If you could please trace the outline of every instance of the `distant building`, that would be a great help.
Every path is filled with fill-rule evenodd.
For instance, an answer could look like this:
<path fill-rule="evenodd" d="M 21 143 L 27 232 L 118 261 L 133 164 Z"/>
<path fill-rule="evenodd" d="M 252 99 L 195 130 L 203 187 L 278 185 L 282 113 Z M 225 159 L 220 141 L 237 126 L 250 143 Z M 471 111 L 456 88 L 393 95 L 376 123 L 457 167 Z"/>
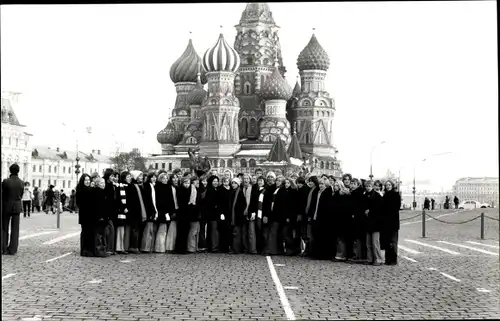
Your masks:
<path fill-rule="evenodd" d="M 460 201 L 471 200 L 477 201 L 481 203 L 489 203 L 487 204 L 498 206 L 499 202 L 499 178 L 485 177 L 479 178 L 468 177 L 457 180 L 453 188 L 453 198 L 456 194 Z"/>
<path fill-rule="evenodd" d="M 58 190 L 63 189 L 66 193 L 75 188 L 77 184 L 77 177 L 75 173 L 75 169 L 77 153 L 76 151 L 66 151 L 59 148 L 53 148 L 45 146 L 34 146 L 31 157 L 31 180 L 32 186 L 37 186 L 45 190 L 52 183 Z M 100 150 L 94 150 L 90 153 L 78 152 L 80 171 L 79 178 L 84 173 L 91 174 L 95 172 L 102 176 L 105 169 L 111 167 L 111 163 L 110 158 L 101 154 Z"/>
<path fill-rule="evenodd" d="M 7 178 L 10 175 L 9 168 L 13 163 L 17 163 L 20 168 L 19 177 L 25 181 L 30 181 L 30 172 L 29 168 L 31 163 L 31 150 L 30 141 L 32 134 L 28 133 L 25 125 L 20 124 L 18 119 L 14 110 L 16 106 L 20 93 L 2 91 L 1 94 L 1 152 L 1 179 Z"/>

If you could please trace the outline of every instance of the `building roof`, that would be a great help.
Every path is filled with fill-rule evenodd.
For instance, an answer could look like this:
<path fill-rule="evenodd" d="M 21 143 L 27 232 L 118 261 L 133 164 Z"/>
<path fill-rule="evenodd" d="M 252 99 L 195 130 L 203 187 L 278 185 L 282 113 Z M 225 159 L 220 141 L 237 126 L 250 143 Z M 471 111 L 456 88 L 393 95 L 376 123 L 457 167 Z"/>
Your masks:
<path fill-rule="evenodd" d="M 256 23 L 260 22 L 274 25 L 275 23 L 271 12 L 268 3 L 249 3 L 246 7 L 242 14 L 240 21 L 240 25 L 244 25 Z"/>
<path fill-rule="evenodd" d="M 272 74 L 265 82 L 262 87 L 261 92 L 261 97 L 267 100 L 271 100 L 275 99 L 282 100 L 288 100 L 292 95 L 292 90 L 288 83 L 281 75 L 279 71 L 277 65 Z"/>
<path fill-rule="evenodd" d="M 59 149 L 59 150 L 52 148 L 48 146 L 42 146 L 38 145 L 33 147 L 32 154 L 32 158 L 37 159 L 47 159 L 56 161 L 61 160 L 65 160 L 72 161 L 76 160 L 77 152 L 75 151 Z M 91 161 L 103 163 L 110 163 L 111 161 L 109 157 L 104 155 L 100 155 L 96 153 L 87 153 L 80 151 L 78 153 L 79 158 L 83 161 Z"/>
<path fill-rule="evenodd" d="M 499 183 L 499 178 L 489 177 L 464 177 L 466 178 L 462 178 L 456 181 L 456 184 L 461 183 Z"/>

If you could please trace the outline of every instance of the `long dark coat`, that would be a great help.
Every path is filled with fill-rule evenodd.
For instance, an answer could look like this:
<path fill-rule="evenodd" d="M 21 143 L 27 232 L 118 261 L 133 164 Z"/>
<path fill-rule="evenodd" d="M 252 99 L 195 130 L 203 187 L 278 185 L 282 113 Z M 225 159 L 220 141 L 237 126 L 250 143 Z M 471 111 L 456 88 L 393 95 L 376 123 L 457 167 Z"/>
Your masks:
<path fill-rule="evenodd" d="M 82 225 L 94 224 L 93 213 L 92 203 L 93 201 L 93 197 L 92 193 L 93 189 L 90 187 L 84 187 L 76 191 L 76 197 L 75 195 L 77 205 L 79 209 L 78 216 L 78 223 Z"/>
<path fill-rule="evenodd" d="M 382 222 L 384 228 L 383 229 L 387 231 L 398 231 L 400 228 L 400 217 L 399 213 L 401 205 L 401 197 L 399 193 L 395 191 L 391 190 L 392 191 L 386 191 L 382 199 L 382 212 L 383 217 Z"/>
<path fill-rule="evenodd" d="M 153 201 L 152 190 L 153 188 L 150 182 L 143 184 L 143 200 L 146 211 L 147 217 L 147 221 L 150 222 L 154 222 L 155 220 L 156 210 Z"/>
<path fill-rule="evenodd" d="M 351 207 L 354 218 L 352 224 L 353 222 L 353 230 L 356 235 L 364 235 L 366 232 L 366 216 L 364 212 L 364 191 L 362 187 L 359 187 L 355 190 L 351 191 L 351 203 L 352 207 Z"/>
<path fill-rule="evenodd" d="M 216 221 L 220 218 L 220 214 L 218 210 L 217 198 L 218 190 L 222 187 L 218 187 L 216 190 L 213 186 L 209 185 L 206 191 L 202 209 L 204 218 L 208 221 Z"/>
<path fill-rule="evenodd" d="M 340 191 L 335 191 L 331 199 L 331 209 L 333 213 L 333 224 L 337 235 L 342 237 L 348 236 L 350 227 L 351 229 L 352 214 L 350 194 L 341 194 Z"/>
<path fill-rule="evenodd" d="M 158 211 L 158 215 L 157 222 L 160 223 L 167 223 L 166 216 L 167 213 L 172 214 L 172 204 L 168 204 L 172 201 L 171 195 L 169 198 L 169 192 L 172 196 L 171 188 L 168 184 L 164 184 L 160 182 L 155 184 L 156 206 Z"/>
<path fill-rule="evenodd" d="M 230 221 L 231 225 L 239 225 L 243 224 L 246 220 L 244 213 L 246 206 L 246 199 L 243 192 L 242 188 L 240 187 L 231 190 L 230 198 L 231 208 L 231 212 Z"/>
<path fill-rule="evenodd" d="M 363 196 L 364 196 L 364 200 L 363 204 L 364 208 L 364 211 L 369 210 L 369 212 L 366 216 L 366 231 L 371 233 L 374 232 L 380 232 L 383 225 L 384 224 L 383 219 L 383 215 L 381 210 L 382 208 L 382 201 L 383 201 L 382 197 L 379 193 L 374 190 L 370 192 L 365 192 Z"/>
<path fill-rule="evenodd" d="M 140 203 L 139 196 L 136 186 L 137 185 L 142 196 L 143 194 L 142 189 L 143 191 L 142 185 L 133 182 L 127 186 L 126 191 L 127 207 L 129 212 L 127 214 L 127 224 L 129 225 L 136 226 L 142 223 L 142 212 Z"/>
<path fill-rule="evenodd" d="M 9 178 L 3 180 L 2 185 L 2 213 L 9 214 L 20 214 L 22 210 L 22 203 L 21 201 L 24 190 L 24 185 L 23 181 L 17 176 L 19 175 L 11 174 Z"/>
<path fill-rule="evenodd" d="M 117 190 L 118 188 L 112 183 L 108 181 L 105 184 L 104 193 L 105 191 L 105 202 L 104 204 L 105 210 L 107 214 L 105 219 L 116 221 L 118 213 L 117 202 L 118 202 L 117 197 L 118 192 Z"/>
<path fill-rule="evenodd" d="M 223 186 L 218 188 L 217 193 L 217 207 L 218 211 L 217 216 L 217 220 L 220 220 L 220 216 L 222 213 L 225 217 L 225 221 L 230 221 L 231 217 L 232 210 L 231 195 L 231 189 L 227 189 Z"/>

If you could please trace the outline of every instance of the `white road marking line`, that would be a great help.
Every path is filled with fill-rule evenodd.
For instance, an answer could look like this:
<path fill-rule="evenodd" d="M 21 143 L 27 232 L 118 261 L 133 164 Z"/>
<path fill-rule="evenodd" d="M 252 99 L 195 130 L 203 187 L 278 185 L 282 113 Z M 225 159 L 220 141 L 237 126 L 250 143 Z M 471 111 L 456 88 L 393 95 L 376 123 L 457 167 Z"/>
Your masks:
<path fill-rule="evenodd" d="M 94 279 L 92 280 L 87 282 L 87 283 L 94 284 L 98 284 L 102 283 L 102 279 Z"/>
<path fill-rule="evenodd" d="M 43 232 L 36 233 L 28 235 L 27 235 L 20 237 L 19 236 L 19 240 L 23 240 L 36 237 L 39 236 L 54 233 L 58 231 L 45 231 Z"/>
<path fill-rule="evenodd" d="M 122 260 L 119 262 L 125 263 L 129 263 L 135 261 L 134 259 L 128 259 L 126 260 Z"/>
<path fill-rule="evenodd" d="M 417 251 L 406 247 L 401 245 L 398 245 L 398 248 L 402 248 L 401 249 L 412 254 L 422 254 L 422 252 Z"/>
<path fill-rule="evenodd" d="M 460 280 L 450 275 L 443 272 L 441 272 L 439 273 L 446 277 L 457 282 L 461 282 Z"/>
<path fill-rule="evenodd" d="M 437 271 L 437 269 L 432 267 L 430 267 L 426 269 L 433 271 Z"/>
<path fill-rule="evenodd" d="M 296 286 L 284 286 L 284 289 L 296 290 L 300 288 Z"/>
<path fill-rule="evenodd" d="M 457 211 L 440 215 L 436 216 L 436 218 L 440 218 L 442 217 L 451 215 L 459 213 L 464 212 L 464 210 L 460 210 L 458 211 Z M 414 221 L 402 223 L 400 224 L 402 225 L 416 224 L 420 223 L 421 225 L 422 221 L 420 217 L 418 221 Z M 432 218 L 428 218 L 424 221 L 428 221 L 432 220 Z"/>
<path fill-rule="evenodd" d="M 287 298 L 282 285 L 277 274 L 270 256 L 266 256 L 266 257 L 271 275 L 274 282 L 281 301 L 284 310 L 287 318 L 289 320 L 296 320 L 294 313 L 291 308 L 291 306 Z"/>
<path fill-rule="evenodd" d="M 50 245 L 61 241 L 66 239 L 74 237 L 80 235 L 80 232 L 76 232 L 68 234 L 61 236 L 60 236 L 51 240 L 47 241 L 42 244 L 46 245 Z"/>
<path fill-rule="evenodd" d="M 17 274 L 15 273 L 10 273 L 4 276 L 2 276 L 2 280 L 9 278 Z"/>
<path fill-rule="evenodd" d="M 490 293 L 491 291 L 492 290 L 488 290 L 483 288 L 476 288 L 477 291 L 483 293 Z"/>
<path fill-rule="evenodd" d="M 282 267 L 286 265 L 284 264 L 274 264 L 274 266 Z"/>
<path fill-rule="evenodd" d="M 404 256 L 400 256 L 407 260 L 412 262 L 417 263 L 417 261 L 411 258 Z"/>
<path fill-rule="evenodd" d="M 409 242 L 421 245 L 427 247 L 439 250 L 453 255 L 460 255 L 460 253 L 450 250 L 432 245 L 425 243 L 413 240 L 405 239 L 406 242 Z"/>
<path fill-rule="evenodd" d="M 500 246 L 496 245 L 493 245 L 482 243 L 470 241 L 467 241 L 467 243 L 483 246 L 493 248 L 499 249 L 500 247 Z"/>
<path fill-rule="evenodd" d="M 56 260 L 67 256 L 73 253 L 74 252 L 69 252 L 67 253 L 66 253 L 60 256 L 50 259 L 45 261 L 46 263 L 51 262 Z"/>
<path fill-rule="evenodd" d="M 41 316 L 37 315 L 33 316 L 35 317 L 28 317 L 20 319 L 23 321 L 40 321 L 42 320 Z"/>
<path fill-rule="evenodd" d="M 445 241 L 437 241 L 440 243 L 451 245 L 468 249 L 486 254 L 497 256 L 499 256 L 499 253 L 492 252 L 481 249 L 476 248 L 465 245 L 458 244 Z"/>

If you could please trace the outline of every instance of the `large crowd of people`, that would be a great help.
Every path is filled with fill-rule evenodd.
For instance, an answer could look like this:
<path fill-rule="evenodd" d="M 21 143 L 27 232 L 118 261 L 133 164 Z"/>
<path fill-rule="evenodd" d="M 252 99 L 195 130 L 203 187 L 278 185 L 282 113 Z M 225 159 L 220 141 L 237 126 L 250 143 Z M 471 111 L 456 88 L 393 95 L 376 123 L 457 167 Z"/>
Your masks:
<path fill-rule="evenodd" d="M 394 183 L 389 180 L 385 182 L 357 179 L 348 174 L 337 180 L 332 176 L 324 175 L 318 176 L 310 174 L 293 178 L 277 175 L 271 171 L 264 174 L 260 168 L 255 171 L 255 175 L 239 174 L 235 177 L 221 176 L 215 171 L 200 177 L 178 169 L 169 174 L 163 170 L 149 172 L 133 171 L 116 172 L 108 168 L 101 177 L 82 174 L 76 189 L 76 200 L 81 228 L 81 255 L 104 257 L 116 254 L 161 253 L 190 254 L 198 252 L 300 256 L 323 260 L 347 261 L 357 263 L 379 265 L 396 265 L 401 198 Z"/>

